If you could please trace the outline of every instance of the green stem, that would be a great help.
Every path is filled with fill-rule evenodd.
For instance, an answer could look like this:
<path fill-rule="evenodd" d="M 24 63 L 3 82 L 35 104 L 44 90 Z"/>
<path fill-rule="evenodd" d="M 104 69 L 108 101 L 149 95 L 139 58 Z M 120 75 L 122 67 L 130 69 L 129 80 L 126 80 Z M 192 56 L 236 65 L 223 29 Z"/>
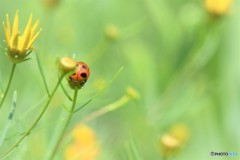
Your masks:
<path fill-rule="evenodd" d="M 3 94 L 2 100 L 0 104 L 0 109 L 1 109 L 4 102 L 7 94 L 9 90 L 11 82 L 12 82 L 13 77 L 16 66 L 16 65 L 17 64 L 13 63 L 11 71 L 9 80 L 5 91 Z"/>
<path fill-rule="evenodd" d="M 77 98 L 78 90 L 76 89 L 74 93 L 73 101 L 72 105 L 71 110 L 69 113 L 67 120 L 64 127 L 63 128 L 63 129 L 58 139 L 56 144 L 50 157 L 49 160 L 52 160 L 54 157 L 59 147 L 61 142 L 68 127 L 71 121 L 74 114 L 75 106 Z"/>
<path fill-rule="evenodd" d="M 18 147 L 18 146 L 31 132 L 38 123 L 42 117 L 49 105 L 56 91 L 60 84 L 62 79 L 63 79 L 63 75 L 58 81 L 58 82 L 53 91 L 50 95 L 49 99 L 48 100 L 42 110 L 40 114 L 32 125 L 24 134 L 14 145 L 14 146 L 7 151 L 0 159 L 1 160 L 7 157 L 14 149 Z"/>
<path fill-rule="evenodd" d="M 120 68 L 114 75 L 104 88 L 103 88 L 100 90 L 90 99 L 77 109 L 74 111 L 75 113 L 82 109 L 84 107 L 97 97 L 109 86 L 111 85 L 113 81 L 117 78 L 124 68 L 123 66 L 121 67 Z"/>
<path fill-rule="evenodd" d="M 60 85 L 64 93 L 71 102 L 72 100 L 72 99 L 69 94 L 68 94 L 66 90 L 62 84 L 62 82 Z"/>
<path fill-rule="evenodd" d="M 48 95 L 49 98 L 50 96 L 50 95 L 46 80 L 46 79 L 43 72 L 42 67 L 38 54 L 35 52 L 38 66 L 42 79 L 47 93 Z"/>
<path fill-rule="evenodd" d="M 124 95 L 124 96 L 115 102 L 104 107 L 92 113 L 82 120 L 81 122 L 86 123 L 90 121 L 107 113 L 113 111 L 118 108 L 124 105 L 129 102 L 129 100 L 132 98 L 127 95 Z"/>

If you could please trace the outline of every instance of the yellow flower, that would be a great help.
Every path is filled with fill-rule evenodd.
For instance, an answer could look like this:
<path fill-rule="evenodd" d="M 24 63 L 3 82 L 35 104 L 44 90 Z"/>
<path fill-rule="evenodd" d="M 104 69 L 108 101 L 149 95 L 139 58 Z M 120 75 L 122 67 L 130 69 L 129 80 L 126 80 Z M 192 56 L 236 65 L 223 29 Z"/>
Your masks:
<path fill-rule="evenodd" d="M 177 151 L 181 146 L 182 145 L 180 141 L 176 138 L 170 134 L 166 134 L 162 136 L 160 142 L 162 147 L 162 151 L 164 156 L 168 156 Z"/>
<path fill-rule="evenodd" d="M 96 143 L 96 139 L 94 131 L 89 127 L 83 124 L 81 124 L 74 128 L 74 129 L 72 133 L 73 136 L 75 140 L 75 142 L 80 144 L 80 143 L 84 146 L 91 146 L 95 144 Z"/>
<path fill-rule="evenodd" d="M 160 142 L 163 156 L 166 157 L 176 154 L 183 146 L 185 144 L 189 137 L 189 133 L 188 128 L 186 125 L 182 124 L 175 124 L 168 133 L 166 133 L 161 137 Z"/>
<path fill-rule="evenodd" d="M 18 11 L 17 11 L 13 22 L 12 31 L 10 25 L 9 16 L 7 13 L 6 18 L 6 25 L 5 22 L 2 23 L 5 35 L 5 39 L 7 46 L 7 54 L 10 60 L 14 63 L 19 63 L 27 59 L 25 58 L 29 55 L 33 48 L 33 44 L 39 35 L 41 31 L 41 29 L 35 34 L 37 28 L 39 23 L 39 21 L 38 19 L 32 27 L 32 15 L 30 15 L 30 17 L 25 29 L 24 33 L 20 36 L 19 27 L 18 29 L 19 22 L 19 18 Z"/>
<path fill-rule="evenodd" d="M 73 129 L 72 133 L 73 139 L 73 143 L 72 143 L 68 146 L 67 147 L 65 151 L 65 160 L 95 160 L 97 157 L 99 153 L 99 149 L 94 131 L 89 127 L 83 124 L 81 124 L 79 125 Z"/>
<path fill-rule="evenodd" d="M 209 13 L 214 15 L 217 16 L 221 16 L 227 13 L 229 10 L 233 2 L 233 0 L 205 0 L 205 7 Z"/>
<path fill-rule="evenodd" d="M 188 140 L 189 136 L 189 132 L 188 127 L 184 124 L 178 123 L 180 124 L 176 124 L 171 128 L 170 133 L 170 134 L 180 141 L 182 143 L 184 143 Z"/>

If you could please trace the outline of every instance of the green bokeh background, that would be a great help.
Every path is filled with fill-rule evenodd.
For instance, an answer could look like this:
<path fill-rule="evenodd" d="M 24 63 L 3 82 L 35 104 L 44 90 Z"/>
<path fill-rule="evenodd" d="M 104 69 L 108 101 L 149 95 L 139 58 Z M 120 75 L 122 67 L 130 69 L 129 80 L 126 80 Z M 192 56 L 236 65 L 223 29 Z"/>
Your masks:
<path fill-rule="evenodd" d="M 234 3 L 231 11 L 226 16 L 218 18 L 210 16 L 204 9 L 203 0 L 108 0 L 61 0 L 56 7 L 46 7 L 42 1 L 31 0 L 0 0 L 0 21 L 5 21 L 5 14 L 9 12 L 11 23 L 17 9 L 19 10 L 20 24 L 20 29 L 22 33 L 31 12 L 35 21 L 39 19 L 42 32 L 34 45 L 36 52 L 39 56 L 48 85 L 51 91 L 58 80 L 57 58 L 67 55 L 74 56 L 76 60 L 88 63 L 91 70 L 91 78 L 79 93 L 77 105 L 78 107 L 98 92 L 98 88 L 101 84 L 96 82 L 103 81 L 107 84 L 120 67 L 125 66 L 123 70 L 110 86 L 81 111 L 76 114 L 70 126 L 69 131 L 90 113 L 116 101 L 124 95 L 128 86 L 135 88 L 140 94 L 140 100 L 133 100 L 112 112 L 106 114 L 87 123 L 95 131 L 100 147 L 99 160 L 163 160 L 160 145 L 160 138 L 165 133 L 175 124 L 184 123 L 188 128 L 190 136 L 183 148 L 169 160 L 181 160 L 232 159 L 240 157 L 211 157 L 209 152 L 240 152 L 240 131 L 239 127 L 240 113 L 240 44 L 240 21 L 239 2 Z M 17 107 L 15 115 L 6 139 L 0 149 L 0 156 L 7 151 L 20 136 L 21 133 L 28 129 L 40 112 L 47 96 L 37 64 L 35 52 L 30 55 L 32 59 L 17 66 L 11 88 L 3 107 L 0 111 L 0 135 L 6 123 L 11 106 L 13 91 L 17 90 Z M 54 98 L 49 108 L 36 128 L 18 147 L 7 159 L 12 160 L 43 160 L 51 151 L 52 147 L 68 113 L 62 108 L 63 104 L 71 104 L 60 88 Z M 5 89 L 9 76 L 11 65 L 4 53 L 0 53 L 0 87 Z M 115 25 L 119 30 L 119 38 L 115 40 L 107 39 L 104 31 L 109 24 Z M 68 143 L 64 142 L 55 159 L 63 159 L 64 147 Z M 1 46 L 5 47 L 3 30 L 1 27 L 0 33 Z M 69 95 L 74 93 L 68 89 Z M 135 150 L 134 154 L 130 150 Z"/>

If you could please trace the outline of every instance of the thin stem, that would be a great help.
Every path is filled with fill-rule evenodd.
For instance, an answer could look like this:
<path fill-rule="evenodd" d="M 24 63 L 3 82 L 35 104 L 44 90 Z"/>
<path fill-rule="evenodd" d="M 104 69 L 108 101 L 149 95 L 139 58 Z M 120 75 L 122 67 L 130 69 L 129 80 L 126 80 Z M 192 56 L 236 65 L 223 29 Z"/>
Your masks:
<path fill-rule="evenodd" d="M 68 127 L 71 121 L 74 114 L 75 106 L 77 98 L 78 91 L 77 88 L 74 92 L 73 102 L 72 104 L 71 111 L 69 113 L 67 120 L 65 124 L 65 126 L 64 126 L 59 138 L 58 139 L 53 151 L 49 159 L 50 160 L 52 160 L 54 157 L 59 147 L 61 142 Z"/>
<path fill-rule="evenodd" d="M 115 102 L 104 107 L 99 109 L 96 111 L 92 113 L 83 119 L 81 122 L 86 123 L 90 121 L 107 113 L 113 111 L 118 108 L 126 104 L 130 99 L 132 98 L 127 95 L 124 95 L 124 96 L 120 98 L 120 99 Z"/>
<path fill-rule="evenodd" d="M 73 101 L 69 94 L 67 92 L 62 83 L 60 85 L 64 93 L 70 101 Z"/>
<path fill-rule="evenodd" d="M 90 99 L 78 108 L 73 112 L 75 113 L 79 111 L 85 107 L 87 105 L 94 99 L 92 98 Z"/>
<path fill-rule="evenodd" d="M 24 134 L 14 145 L 14 146 L 7 151 L 0 159 L 1 160 L 5 158 L 20 144 L 31 132 L 38 123 L 42 117 L 49 105 L 52 99 L 60 84 L 62 79 L 63 79 L 63 75 L 58 81 L 58 83 L 56 85 L 54 89 L 50 95 L 49 99 L 48 100 L 42 110 L 40 114 L 32 125 Z"/>
<path fill-rule="evenodd" d="M 2 81 L 2 78 L 0 74 L 0 91 L 1 95 L 3 91 Z"/>
<path fill-rule="evenodd" d="M 50 93 L 47 85 L 46 79 L 44 75 L 40 61 L 40 60 L 37 53 L 35 53 L 36 55 L 37 62 L 40 73 L 43 80 L 44 85 L 47 93 L 48 95 L 48 97 L 50 97 Z"/>
<path fill-rule="evenodd" d="M 13 63 L 11 71 L 9 80 L 5 91 L 3 94 L 2 100 L 0 104 L 0 110 L 5 100 L 7 94 L 9 90 L 13 77 L 16 66 L 16 65 L 17 64 Z"/>
<path fill-rule="evenodd" d="M 84 107 L 88 104 L 94 99 L 100 95 L 103 91 L 105 91 L 106 88 L 111 85 L 113 81 L 117 78 L 124 68 L 123 66 L 121 67 L 120 68 L 114 75 L 104 88 L 103 88 L 100 90 L 90 99 L 81 106 L 74 111 L 75 113 L 82 109 Z"/>

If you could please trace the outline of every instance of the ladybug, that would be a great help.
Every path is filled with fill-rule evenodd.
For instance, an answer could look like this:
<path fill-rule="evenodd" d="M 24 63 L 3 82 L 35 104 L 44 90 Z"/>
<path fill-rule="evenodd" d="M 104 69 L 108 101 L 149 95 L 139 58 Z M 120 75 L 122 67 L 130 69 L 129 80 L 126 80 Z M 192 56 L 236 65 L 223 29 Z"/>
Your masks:
<path fill-rule="evenodd" d="M 88 65 L 86 63 L 82 62 L 77 62 L 77 68 L 74 74 L 73 74 L 67 78 L 69 86 L 73 89 L 81 89 L 88 79 L 90 75 L 90 71 Z"/>

